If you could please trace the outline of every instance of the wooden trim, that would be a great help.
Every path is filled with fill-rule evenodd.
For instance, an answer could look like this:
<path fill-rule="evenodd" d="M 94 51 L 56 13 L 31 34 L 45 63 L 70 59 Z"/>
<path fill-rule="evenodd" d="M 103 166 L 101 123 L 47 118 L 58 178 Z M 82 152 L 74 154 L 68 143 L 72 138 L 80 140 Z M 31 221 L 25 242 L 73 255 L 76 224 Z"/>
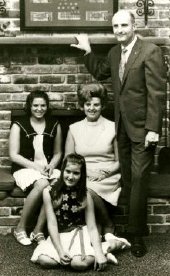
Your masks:
<path fill-rule="evenodd" d="M 32 34 L 31 34 L 27 36 L 5 37 L 1 37 L 0 41 L 0 45 L 5 44 L 21 44 L 25 45 L 30 44 L 40 45 L 45 44 L 50 45 L 55 44 L 53 45 L 62 44 L 67 44 L 76 43 L 75 37 L 77 34 L 72 33 L 74 34 L 61 34 L 50 36 L 40 36 Z M 117 44 L 117 42 L 113 35 L 114 34 L 103 34 L 97 35 L 89 35 L 89 39 L 91 44 Z M 141 39 L 160 45 L 170 45 L 170 39 L 166 37 L 145 37 Z"/>

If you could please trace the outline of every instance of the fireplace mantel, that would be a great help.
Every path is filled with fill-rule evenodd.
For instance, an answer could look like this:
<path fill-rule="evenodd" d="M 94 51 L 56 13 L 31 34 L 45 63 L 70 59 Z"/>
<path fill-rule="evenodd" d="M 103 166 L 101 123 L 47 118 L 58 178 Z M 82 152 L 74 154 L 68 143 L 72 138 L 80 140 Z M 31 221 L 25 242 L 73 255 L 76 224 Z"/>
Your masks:
<path fill-rule="evenodd" d="M 22 44 L 20 45 L 34 44 L 38 45 L 39 44 L 53 45 L 58 44 L 67 44 L 76 43 L 76 41 L 75 36 L 78 34 L 70 34 L 62 35 L 58 34 L 51 36 L 47 35 L 41 36 L 37 35 L 33 34 L 35 35 L 18 36 L 12 37 L 4 36 L 6 37 L 0 37 L 0 45 L 7 44 Z M 96 34 L 98 35 L 89 35 L 89 39 L 91 44 L 116 44 L 117 42 L 116 40 L 112 34 L 104 34 L 106 35 L 100 34 Z M 170 45 L 170 38 L 166 37 L 143 37 L 144 40 L 152 42 L 159 45 Z"/>

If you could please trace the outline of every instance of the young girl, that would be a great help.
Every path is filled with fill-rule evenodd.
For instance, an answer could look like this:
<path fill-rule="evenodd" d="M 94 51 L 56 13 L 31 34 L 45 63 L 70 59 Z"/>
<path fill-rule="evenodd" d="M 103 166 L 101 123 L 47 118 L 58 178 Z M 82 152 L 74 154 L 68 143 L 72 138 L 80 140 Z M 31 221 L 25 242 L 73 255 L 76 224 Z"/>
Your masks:
<path fill-rule="evenodd" d="M 107 260 L 103 252 L 103 249 L 106 254 L 110 247 L 105 244 L 102 251 L 102 246 L 97 228 L 95 222 L 93 202 L 90 195 L 86 189 L 86 170 L 85 161 L 82 156 L 75 154 L 69 154 L 64 160 L 61 172 L 60 178 L 51 189 L 51 191 L 47 188 L 44 189 L 43 194 L 44 205 L 46 214 L 49 236 L 46 241 L 42 241 L 35 250 L 31 259 L 34 262 L 46 267 L 51 267 L 56 266 L 59 264 L 64 265 L 68 265 L 77 270 L 83 270 L 94 264 L 94 268 L 98 270 L 103 270 L 106 266 Z M 119 245 L 126 246 L 124 242 L 119 241 Z"/>

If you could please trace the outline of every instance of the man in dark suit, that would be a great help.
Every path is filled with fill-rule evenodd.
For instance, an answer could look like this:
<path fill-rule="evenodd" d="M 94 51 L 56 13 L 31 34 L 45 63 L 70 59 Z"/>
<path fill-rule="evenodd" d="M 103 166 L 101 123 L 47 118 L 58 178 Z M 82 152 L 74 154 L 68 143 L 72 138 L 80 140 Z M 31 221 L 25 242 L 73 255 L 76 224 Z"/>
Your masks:
<path fill-rule="evenodd" d="M 128 198 L 129 206 L 129 213 L 127 233 L 128 237 L 131 242 L 131 251 L 134 256 L 141 257 L 148 251 L 142 237 L 148 234 L 147 221 L 147 188 L 149 175 L 153 161 L 156 144 L 159 140 L 162 126 L 162 119 L 165 106 L 165 93 L 166 87 L 165 68 L 160 48 L 153 44 L 140 39 L 135 34 L 135 19 L 133 14 L 125 10 L 120 10 L 112 17 L 112 22 L 114 34 L 119 43 L 109 51 L 108 55 L 104 60 L 96 57 L 92 51 L 86 35 L 81 35 L 77 37 L 78 44 L 72 44 L 72 46 L 85 51 L 85 64 L 91 74 L 98 80 L 104 80 L 111 76 L 115 100 L 115 119 L 122 178 L 125 192 Z"/>

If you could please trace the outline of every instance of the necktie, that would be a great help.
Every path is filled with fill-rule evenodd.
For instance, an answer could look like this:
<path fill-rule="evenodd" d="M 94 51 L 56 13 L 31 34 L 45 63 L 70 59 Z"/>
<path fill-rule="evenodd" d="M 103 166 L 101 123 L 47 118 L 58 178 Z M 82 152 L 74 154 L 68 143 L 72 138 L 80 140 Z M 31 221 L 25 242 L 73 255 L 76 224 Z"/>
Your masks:
<path fill-rule="evenodd" d="M 122 48 L 121 57 L 120 63 L 119 66 L 119 77 L 121 81 L 121 83 L 123 78 L 126 62 L 126 54 L 127 50 L 125 47 L 123 50 Z"/>

